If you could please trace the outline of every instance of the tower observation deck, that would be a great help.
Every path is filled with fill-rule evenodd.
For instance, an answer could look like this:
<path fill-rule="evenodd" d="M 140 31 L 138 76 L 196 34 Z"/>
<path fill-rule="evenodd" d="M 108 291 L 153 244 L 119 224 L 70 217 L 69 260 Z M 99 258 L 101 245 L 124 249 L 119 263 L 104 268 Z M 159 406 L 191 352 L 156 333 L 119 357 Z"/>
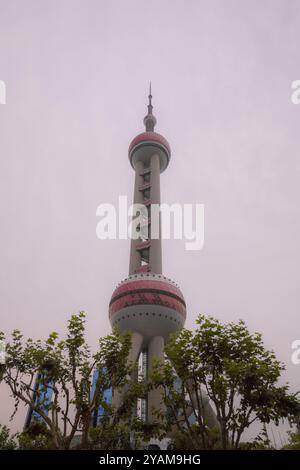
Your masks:
<path fill-rule="evenodd" d="M 130 353 L 129 360 L 135 362 L 143 355 L 144 373 L 145 378 L 150 373 L 154 358 L 164 358 L 164 346 L 171 334 L 184 326 L 186 315 L 186 306 L 184 298 L 177 284 L 162 274 L 162 260 L 161 227 L 159 226 L 156 236 L 152 238 L 151 223 L 151 208 L 153 204 L 160 205 L 160 175 L 168 166 L 171 155 L 171 150 L 168 141 L 160 134 L 155 132 L 156 119 L 152 112 L 153 108 L 152 103 L 151 85 L 150 84 L 148 110 L 144 119 L 145 131 L 134 138 L 130 144 L 128 154 L 130 162 L 135 174 L 134 193 L 133 200 L 134 204 L 143 204 L 147 209 L 148 216 L 146 222 L 148 227 L 147 236 L 144 235 L 143 227 L 140 226 L 139 237 L 131 240 L 129 270 L 129 276 L 120 283 L 113 292 L 109 307 L 109 316 L 112 327 L 117 325 L 121 331 L 130 331 L 132 335 L 132 348 Z M 149 393 L 142 406 L 144 419 L 150 422 L 154 419 L 153 410 L 164 410 L 160 390 L 154 390 Z M 122 391 L 114 391 L 113 402 L 117 405 L 122 399 Z"/>

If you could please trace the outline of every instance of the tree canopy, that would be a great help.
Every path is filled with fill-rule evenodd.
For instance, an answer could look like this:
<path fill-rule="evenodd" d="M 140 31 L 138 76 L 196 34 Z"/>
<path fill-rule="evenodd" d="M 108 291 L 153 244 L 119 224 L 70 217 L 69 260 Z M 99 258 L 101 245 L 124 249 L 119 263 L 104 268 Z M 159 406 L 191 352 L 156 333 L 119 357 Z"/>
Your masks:
<path fill-rule="evenodd" d="M 295 394 L 290 394 L 288 384 L 281 386 L 277 383 L 285 366 L 276 359 L 274 352 L 265 349 L 261 335 L 257 333 L 251 334 L 243 321 L 236 323 L 222 324 L 214 318 L 200 315 L 197 320 L 197 328 L 193 331 L 184 329 L 173 335 L 165 349 L 167 361 L 157 364 L 157 370 L 153 377 L 156 384 L 164 390 L 164 399 L 169 412 L 169 428 L 177 431 L 177 441 L 188 442 L 191 448 L 208 448 L 217 447 L 225 449 L 238 449 L 243 433 L 255 420 L 263 425 L 272 421 L 277 425 L 280 419 L 287 418 L 294 421 L 299 409 L 299 402 Z M 209 399 L 216 418 L 215 422 L 208 403 Z"/>

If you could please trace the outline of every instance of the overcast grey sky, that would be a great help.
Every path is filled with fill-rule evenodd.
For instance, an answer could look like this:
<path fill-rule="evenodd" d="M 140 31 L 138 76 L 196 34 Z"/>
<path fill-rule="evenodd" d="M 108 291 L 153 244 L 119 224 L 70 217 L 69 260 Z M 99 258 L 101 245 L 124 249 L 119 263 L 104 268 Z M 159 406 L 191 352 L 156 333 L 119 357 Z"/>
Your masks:
<path fill-rule="evenodd" d="M 212 314 L 222 321 L 244 319 L 251 329 L 262 332 L 266 343 L 287 365 L 286 377 L 296 391 L 299 387 L 300 367 L 291 363 L 291 342 L 300 338 L 299 310 L 300 154 L 300 107 L 291 103 L 291 82 L 300 78 L 300 1 L 254 0 L 201 1 L 91 0 L 29 1 L 0 0 L 0 79 L 6 81 L 7 105 L 0 105 L 0 172 L 1 252 L 0 277 L 1 328 L 7 332 L 19 327 L 26 336 L 45 337 L 52 329 L 64 333 L 69 315 L 82 309 L 88 312 L 88 339 L 95 348 L 98 337 L 109 332 L 108 305 L 114 286 L 128 274 L 129 241 L 99 241 L 96 237 L 96 207 L 103 202 L 117 203 L 119 194 L 132 198 L 134 176 L 127 157 L 127 149 L 132 138 L 143 129 L 148 83 L 152 80 L 154 112 L 158 121 L 157 130 L 169 140 L 172 150 L 171 164 L 162 177 L 162 201 L 205 204 L 205 244 L 202 251 L 186 251 L 184 241 L 163 241 L 163 270 L 179 283 L 186 298 L 188 310 L 187 327 L 193 327 L 198 313 Z M 1 387 L 0 422 L 5 423 L 14 408 Z"/>

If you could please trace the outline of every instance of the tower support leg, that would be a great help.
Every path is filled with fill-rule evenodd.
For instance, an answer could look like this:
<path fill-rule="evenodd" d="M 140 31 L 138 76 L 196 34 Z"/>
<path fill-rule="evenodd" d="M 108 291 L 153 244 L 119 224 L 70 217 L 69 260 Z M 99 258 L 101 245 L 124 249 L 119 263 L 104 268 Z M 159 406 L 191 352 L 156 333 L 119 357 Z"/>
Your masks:
<path fill-rule="evenodd" d="M 139 355 L 141 351 L 143 341 L 143 337 L 140 333 L 136 332 L 133 332 L 132 335 L 131 339 L 132 343 L 130 352 L 128 356 L 127 364 L 134 364 L 137 362 Z M 126 391 L 126 387 L 122 387 L 124 388 L 115 388 L 113 391 L 113 397 L 112 402 L 114 407 L 117 409 L 122 405 L 123 397 L 123 396 Z M 136 377 L 132 377 L 133 380 Z"/>
<path fill-rule="evenodd" d="M 157 420 L 157 418 L 154 411 L 157 410 L 165 415 L 165 406 L 163 400 L 162 391 L 159 389 L 154 389 L 148 393 L 148 418 L 149 422 Z M 150 377 L 153 365 L 154 358 L 164 359 L 164 340 L 162 336 L 154 336 L 150 341 L 148 347 L 148 376 Z"/>

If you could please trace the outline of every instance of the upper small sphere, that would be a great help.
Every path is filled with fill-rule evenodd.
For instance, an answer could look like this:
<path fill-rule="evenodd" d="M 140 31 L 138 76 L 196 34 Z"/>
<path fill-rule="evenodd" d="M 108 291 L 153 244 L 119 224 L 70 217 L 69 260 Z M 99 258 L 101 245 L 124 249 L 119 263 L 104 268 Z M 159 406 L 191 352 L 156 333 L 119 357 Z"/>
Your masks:
<path fill-rule="evenodd" d="M 150 159 L 153 154 L 158 154 L 160 159 L 160 172 L 164 171 L 167 167 L 171 156 L 171 151 L 170 146 L 168 142 L 162 135 L 155 132 L 150 131 L 146 131 L 136 136 L 132 141 L 129 147 L 128 155 L 129 155 L 130 162 L 133 168 L 135 168 L 135 164 L 139 161 L 143 161 L 144 165 L 148 167 L 150 163 Z"/>

